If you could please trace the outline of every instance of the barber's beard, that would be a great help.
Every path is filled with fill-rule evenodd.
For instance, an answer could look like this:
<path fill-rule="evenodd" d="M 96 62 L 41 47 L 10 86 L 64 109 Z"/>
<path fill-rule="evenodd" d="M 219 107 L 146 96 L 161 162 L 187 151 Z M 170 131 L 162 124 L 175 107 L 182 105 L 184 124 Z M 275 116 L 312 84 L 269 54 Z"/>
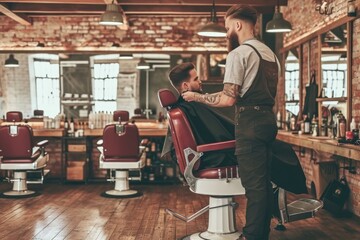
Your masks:
<path fill-rule="evenodd" d="M 228 52 L 230 52 L 236 48 L 240 45 L 239 43 L 237 34 L 233 31 L 233 33 L 232 31 L 227 39 L 227 44 Z"/>

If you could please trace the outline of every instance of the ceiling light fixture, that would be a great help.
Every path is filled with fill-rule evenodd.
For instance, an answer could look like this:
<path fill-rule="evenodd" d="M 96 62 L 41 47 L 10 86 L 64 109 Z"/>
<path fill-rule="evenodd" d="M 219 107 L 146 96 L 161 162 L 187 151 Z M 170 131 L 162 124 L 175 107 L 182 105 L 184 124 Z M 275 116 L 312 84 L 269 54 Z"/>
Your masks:
<path fill-rule="evenodd" d="M 215 0 L 213 0 L 213 3 L 211 13 L 211 23 L 209 23 L 202 27 L 197 33 L 198 35 L 208 37 L 226 37 L 226 31 L 225 27 L 218 24 L 217 21 L 215 6 Z"/>
<path fill-rule="evenodd" d="M 128 60 L 133 59 L 133 54 L 120 54 L 119 59 Z"/>
<path fill-rule="evenodd" d="M 143 70 L 150 69 L 150 65 L 146 62 L 144 58 L 143 57 L 141 58 L 140 59 L 139 63 L 138 63 L 136 68 L 140 70 Z"/>
<path fill-rule="evenodd" d="M 13 54 L 10 54 L 8 59 L 5 60 L 5 67 L 18 67 L 19 65 L 19 61 L 16 59 L 15 59 Z"/>
<path fill-rule="evenodd" d="M 219 67 L 224 68 L 225 68 L 226 64 L 226 59 L 222 59 L 218 64 Z"/>
<path fill-rule="evenodd" d="M 273 16 L 273 19 L 266 24 L 266 32 L 274 33 L 289 32 L 293 29 L 292 28 L 291 23 L 284 19 L 282 14 L 280 11 L 279 1 L 277 1 L 277 5 L 275 8 L 275 12 Z"/>
<path fill-rule="evenodd" d="M 102 25 L 111 25 L 113 26 L 120 25 L 124 24 L 123 16 L 122 15 L 119 11 L 118 7 L 115 3 L 114 5 L 114 0 L 113 0 L 111 4 L 107 4 L 106 9 L 106 11 L 102 14 L 101 19 L 99 23 Z"/>

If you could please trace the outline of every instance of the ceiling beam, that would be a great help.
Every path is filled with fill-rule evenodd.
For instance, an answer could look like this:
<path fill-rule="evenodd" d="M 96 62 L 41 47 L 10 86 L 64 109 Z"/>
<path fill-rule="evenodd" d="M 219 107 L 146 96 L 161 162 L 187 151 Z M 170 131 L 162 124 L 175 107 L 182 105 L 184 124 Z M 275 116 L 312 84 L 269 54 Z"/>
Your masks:
<path fill-rule="evenodd" d="M 56 14 L 80 14 L 99 15 L 104 12 L 106 8 L 106 4 L 95 5 L 95 4 L 90 5 L 86 5 L 58 4 L 28 4 L 24 3 L 22 4 L 14 3 L 11 8 L 13 13 L 27 13 L 28 15 L 37 14 L 43 14 L 47 15 Z M 167 15 L 172 14 L 177 15 L 206 14 L 210 14 L 212 6 L 185 6 L 155 5 L 142 6 L 138 5 L 120 5 L 123 11 L 127 15 L 131 14 L 136 15 L 152 15 L 156 14 L 163 15 Z M 274 6 L 255 6 L 259 13 L 272 13 L 274 10 Z M 229 6 L 216 6 L 216 11 L 218 15 L 222 15 L 228 10 Z"/>
<path fill-rule="evenodd" d="M 31 19 L 26 16 L 27 15 L 21 14 L 16 14 L 12 11 L 10 9 L 7 4 L 0 4 L 0 12 L 1 12 L 5 15 L 9 17 L 15 21 L 23 25 L 27 25 L 27 26 L 32 24 Z"/>
<path fill-rule="evenodd" d="M 181 0 L 177 1 L 171 0 L 151 0 L 153 1 L 145 0 L 122 0 L 118 2 L 121 5 L 177 5 L 175 6 L 184 5 L 210 5 L 213 3 L 209 0 Z M 65 4 L 100 4 L 104 2 L 108 4 L 112 2 L 112 0 L 11 0 L 13 1 L 0 0 L 0 2 L 13 3 L 26 3 Z M 280 6 L 287 6 L 288 0 L 242 0 L 240 4 L 248 4 L 254 6 L 276 6 L 278 1 Z M 215 2 L 216 6 L 229 6 L 240 3 L 239 0 L 218 0 Z"/>

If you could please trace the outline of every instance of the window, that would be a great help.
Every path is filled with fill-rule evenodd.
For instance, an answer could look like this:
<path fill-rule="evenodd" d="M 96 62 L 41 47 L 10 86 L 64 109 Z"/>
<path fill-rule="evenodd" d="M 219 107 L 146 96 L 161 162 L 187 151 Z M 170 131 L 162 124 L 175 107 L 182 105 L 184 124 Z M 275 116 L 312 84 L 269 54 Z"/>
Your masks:
<path fill-rule="evenodd" d="M 105 111 L 112 112 L 116 110 L 117 88 L 117 82 L 119 70 L 119 63 L 94 63 L 94 75 L 93 79 L 94 87 L 93 86 L 94 92 L 94 111 L 98 112 L 99 111 Z"/>
<path fill-rule="evenodd" d="M 36 59 L 35 57 L 34 62 L 35 89 L 36 93 L 36 105 L 37 109 L 44 110 L 44 116 L 54 117 L 60 113 L 60 94 L 59 71 L 59 63 L 51 64 L 50 60 Z"/>

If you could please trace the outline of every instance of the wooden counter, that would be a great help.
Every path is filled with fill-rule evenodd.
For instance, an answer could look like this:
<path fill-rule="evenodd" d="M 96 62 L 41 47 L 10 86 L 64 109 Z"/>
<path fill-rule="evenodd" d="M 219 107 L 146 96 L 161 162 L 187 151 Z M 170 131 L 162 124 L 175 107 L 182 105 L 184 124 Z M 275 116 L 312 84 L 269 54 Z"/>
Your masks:
<path fill-rule="evenodd" d="M 142 137 L 152 137 L 150 136 L 159 137 L 166 136 L 167 132 L 167 124 L 160 124 L 156 122 L 137 122 L 136 124 L 138 127 L 139 131 L 139 135 Z M 61 137 L 65 136 L 63 128 L 59 129 L 51 129 L 37 128 L 33 128 L 33 133 L 35 137 Z M 103 129 L 85 129 L 84 132 L 84 136 L 98 137 L 102 136 L 103 132 Z"/>
<path fill-rule="evenodd" d="M 337 155 L 355 160 L 360 161 L 360 147 L 352 144 L 345 144 L 339 143 L 335 140 L 324 137 L 313 137 L 309 135 L 305 135 L 293 134 L 290 132 L 283 131 L 279 131 L 277 137 L 280 140 L 286 142 L 290 144 L 307 148 L 331 154 Z"/>
<path fill-rule="evenodd" d="M 154 122 L 137 122 L 135 123 L 137 126 L 139 131 L 139 135 L 142 137 L 151 137 L 151 136 L 155 137 L 159 137 L 166 136 L 167 132 L 167 125 L 165 124 L 161 124 Z M 100 137 L 103 133 L 103 129 L 85 129 L 84 134 L 86 136 L 91 136 L 96 137 L 96 136 Z"/>
<path fill-rule="evenodd" d="M 36 137 L 63 137 L 64 135 L 64 129 L 33 129 L 33 135 Z"/>

